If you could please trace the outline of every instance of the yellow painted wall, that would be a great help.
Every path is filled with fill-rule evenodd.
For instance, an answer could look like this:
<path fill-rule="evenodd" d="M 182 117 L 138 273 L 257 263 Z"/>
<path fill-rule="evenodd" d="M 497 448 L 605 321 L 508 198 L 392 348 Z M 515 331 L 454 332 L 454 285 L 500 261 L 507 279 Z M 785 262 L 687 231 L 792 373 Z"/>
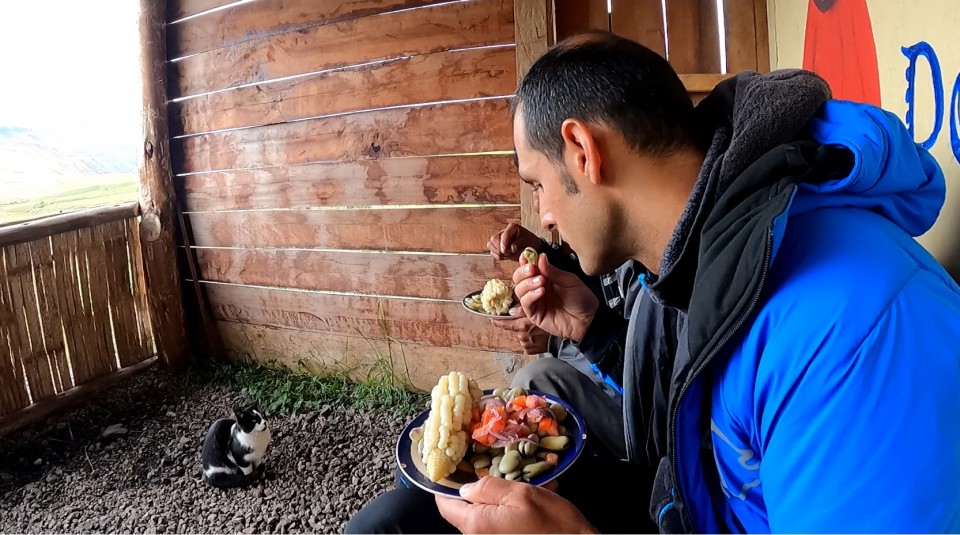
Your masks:
<path fill-rule="evenodd" d="M 932 46 L 939 60 L 944 86 L 943 125 L 936 143 L 931 150 L 945 172 L 947 183 L 947 200 L 939 220 L 933 229 L 919 239 L 947 268 L 956 279 L 960 279 L 960 165 L 951 148 L 950 100 L 960 69 L 960 0 L 867 0 L 876 45 L 879 68 L 882 106 L 905 120 L 907 108 L 905 93 L 907 88 L 906 73 L 909 61 L 900 49 L 924 41 Z M 808 0 L 768 0 L 768 12 L 772 68 L 793 68 L 802 66 L 804 38 Z M 934 105 L 930 66 L 923 58 L 917 61 L 914 114 L 917 141 L 925 140 L 932 130 L 934 122 Z M 960 133 L 960 123 L 952 126 Z M 960 116 L 960 109 L 954 115 Z"/>

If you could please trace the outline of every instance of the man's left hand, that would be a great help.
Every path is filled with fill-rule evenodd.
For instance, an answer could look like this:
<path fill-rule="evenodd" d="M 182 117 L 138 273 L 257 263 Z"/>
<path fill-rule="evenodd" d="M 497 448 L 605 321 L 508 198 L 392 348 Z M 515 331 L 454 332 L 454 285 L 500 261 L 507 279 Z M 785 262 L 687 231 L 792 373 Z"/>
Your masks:
<path fill-rule="evenodd" d="M 513 331 L 517 333 L 517 338 L 520 343 L 525 355 L 537 355 L 547 352 L 549 339 L 550 335 L 532 323 L 526 316 L 521 306 L 516 306 L 510 310 L 511 319 L 495 320 L 490 320 L 494 325 L 502 329 Z"/>

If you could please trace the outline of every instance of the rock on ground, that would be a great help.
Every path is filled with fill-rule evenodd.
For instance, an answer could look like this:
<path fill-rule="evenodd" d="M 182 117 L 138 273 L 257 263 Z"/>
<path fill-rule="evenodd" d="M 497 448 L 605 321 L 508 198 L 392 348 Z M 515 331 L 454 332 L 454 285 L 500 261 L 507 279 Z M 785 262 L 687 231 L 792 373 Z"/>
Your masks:
<path fill-rule="evenodd" d="M 394 447 L 396 438 L 412 414 L 388 414 L 383 411 L 330 406 L 319 411 L 269 419 L 274 438 L 266 457 L 266 478 L 255 487 L 222 491 L 201 483 L 201 447 L 207 428 L 216 418 L 229 416 L 232 405 L 243 401 L 240 391 L 183 376 L 172 376 L 152 370 L 111 389 L 77 409 L 0 439 L 0 532 L 35 533 L 242 533 L 341 532 L 346 521 L 366 502 L 394 485 Z"/>

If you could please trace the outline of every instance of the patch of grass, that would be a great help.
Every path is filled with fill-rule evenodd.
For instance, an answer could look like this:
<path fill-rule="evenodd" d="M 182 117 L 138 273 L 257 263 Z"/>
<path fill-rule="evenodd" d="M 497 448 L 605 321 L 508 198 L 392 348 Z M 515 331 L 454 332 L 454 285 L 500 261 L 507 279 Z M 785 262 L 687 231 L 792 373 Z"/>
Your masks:
<path fill-rule="evenodd" d="M 424 409 L 430 394 L 408 391 L 398 384 L 391 373 L 372 374 L 368 379 L 358 382 L 351 380 L 345 371 L 322 375 L 311 373 L 302 361 L 298 370 L 290 370 L 275 363 L 235 362 L 207 360 L 196 365 L 199 375 L 204 378 L 246 390 L 248 399 L 268 415 L 279 414 L 286 415 L 318 409 L 325 405 L 336 404 L 359 408 L 379 408 L 404 414 L 408 414 Z"/>
<path fill-rule="evenodd" d="M 63 189 L 47 195 L 25 199 L 6 200 L 0 201 L 0 224 L 9 223 L 70 212 L 82 209 L 136 200 L 138 196 L 138 175 L 108 174 L 80 177 L 67 181 Z"/>

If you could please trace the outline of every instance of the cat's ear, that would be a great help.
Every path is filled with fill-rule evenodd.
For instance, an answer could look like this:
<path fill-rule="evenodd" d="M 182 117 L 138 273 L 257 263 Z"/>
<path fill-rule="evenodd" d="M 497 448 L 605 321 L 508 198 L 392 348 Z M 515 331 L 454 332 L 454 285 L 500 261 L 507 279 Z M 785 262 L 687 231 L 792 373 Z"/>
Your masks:
<path fill-rule="evenodd" d="M 252 409 L 254 404 L 250 401 L 245 401 L 234 406 L 234 413 L 237 415 L 249 413 Z"/>

